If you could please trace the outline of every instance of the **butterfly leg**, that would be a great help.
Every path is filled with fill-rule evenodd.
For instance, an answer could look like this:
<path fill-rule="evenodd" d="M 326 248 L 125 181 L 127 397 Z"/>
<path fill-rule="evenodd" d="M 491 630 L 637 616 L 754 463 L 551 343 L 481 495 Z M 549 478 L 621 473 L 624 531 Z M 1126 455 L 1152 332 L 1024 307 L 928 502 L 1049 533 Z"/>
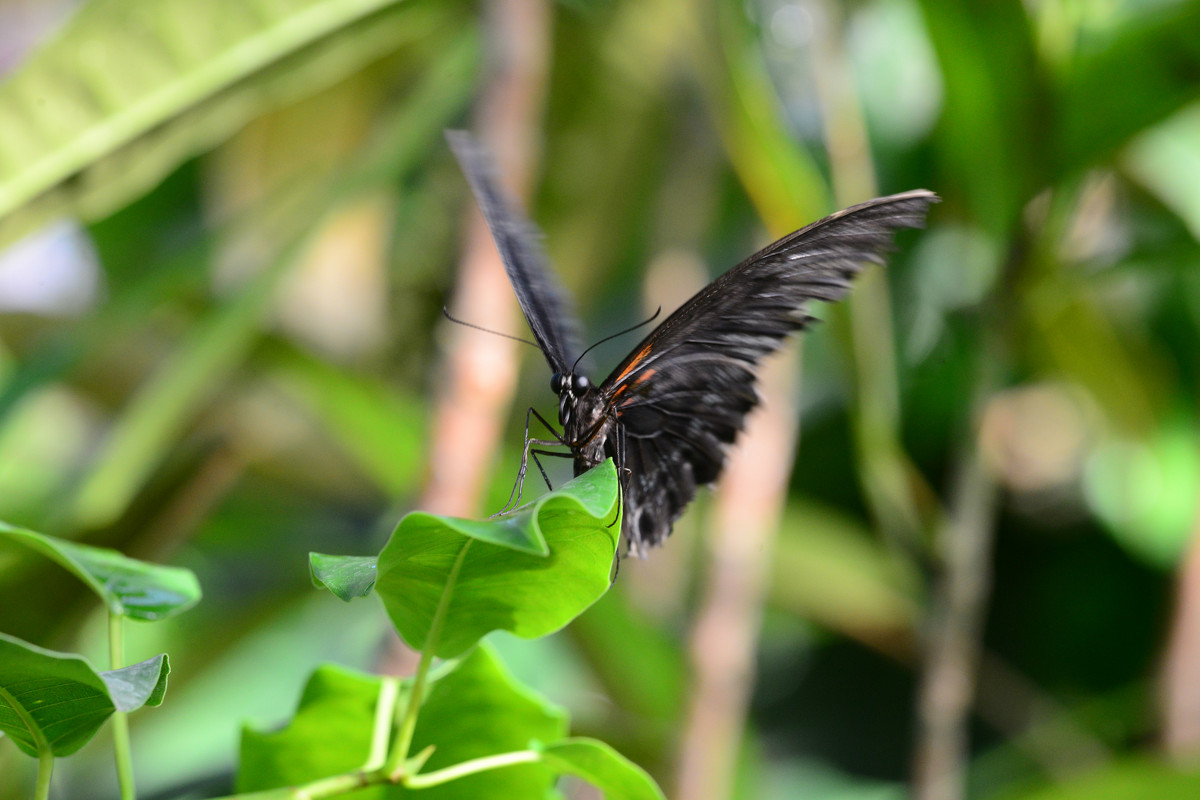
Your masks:
<path fill-rule="evenodd" d="M 501 509 L 491 516 L 500 516 L 509 512 L 519 504 L 522 492 L 531 447 L 535 445 L 555 446 L 566 444 L 559 433 L 533 408 L 529 407 L 526 414 L 523 442 L 523 450 L 520 469 L 509 498 Z M 535 417 L 555 439 L 553 441 L 534 439 L 530 437 L 530 427 L 531 417 Z M 541 468 L 535 456 L 535 462 Z M 542 469 L 543 478 L 546 474 Z"/>
<path fill-rule="evenodd" d="M 616 514 L 612 521 L 608 523 L 607 528 L 615 525 L 620 516 L 623 505 L 627 478 L 631 472 L 625 467 L 626 453 L 626 432 L 624 426 L 616 425 L 617 434 L 615 438 L 614 459 L 618 480 L 618 494 L 616 508 Z"/>
<path fill-rule="evenodd" d="M 554 451 L 530 449 L 529 453 L 539 470 L 548 489 L 552 492 L 554 488 L 551 483 L 546 472 L 537 456 L 542 456 L 564 458 L 574 458 L 574 454 Z"/>
<path fill-rule="evenodd" d="M 618 492 L 615 517 L 606 527 L 612 527 L 621 517 L 624 501 L 626 479 L 632 473 L 625 467 L 626 453 L 626 432 L 623 426 L 617 426 L 618 435 L 615 440 L 614 458 L 618 479 Z M 618 543 L 614 550 L 613 563 L 610 572 L 610 586 L 614 584 L 619 574 L 621 558 L 620 545 L 620 533 L 618 533 Z"/>
<path fill-rule="evenodd" d="M 551 453 L 547 451 L 534 451 L 533 446 L 555 446 L 561 443 L 552 440 L 526 439 L 518 475 L 508 501 L 501 510 L 492 515 L 494 517 L 503 515 L 515 509 L 520 503 L 523 492 L 523 486 L 531 454 L 538 452 L 545 454 L 562 455 L 566 454 Z M 545 473 L 535 454 L 534 461 L 545 478 Z M 546 479 L 549 486 L 548 478 Z"/>
<path fill-rule="evenodd" d="M 529 407 L 527 411 L 525 426 L 525 438 L 528 442 L 529 436 L 529 428 L 531 415 L 536 418 L 551 435 L 555 438 L 557 444 L 565 446 L 569 446 L 567 442 L 543 416 L 533 408 Z"/>

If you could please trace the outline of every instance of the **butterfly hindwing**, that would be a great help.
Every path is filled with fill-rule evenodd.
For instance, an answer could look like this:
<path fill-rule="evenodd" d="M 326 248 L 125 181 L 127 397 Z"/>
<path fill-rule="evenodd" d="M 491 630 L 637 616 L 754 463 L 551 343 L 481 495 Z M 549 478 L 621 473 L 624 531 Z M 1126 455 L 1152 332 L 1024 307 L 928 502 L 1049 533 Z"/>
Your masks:
<path fill-rule="evenodd" d="M 837 301 L 846 295 L 853 278 L 867 263 L 882 263 L 897 229 L 922 227 L 930 205 L 939 199 L 932 193 L 921 190 L 872 200 L 820 220 L 769 245 L 710 283 L 645 338 L 599 387 L 599 395 L 612 409 L 624 440 L 625 465 L 629 472 L 625 502 L 625 532 L 634 551 L 661 543 L 699 486 L 715 481 L 724 466 L 726 450 L 743 427 L 746 415 L 757 403 L 757 365 L 764 356 L 778 349 L 787 334 L 804 328 L 812 319 L 805 310 L 810 300 Z"/>
<path fill-rule="evenodd" d="M 567 373 L 573 354 L 578 352 L 576 332 L 578 327 L 566 294 L 549 269 L 540 243 L 541 235 L 537 228 L 516 210 L 517 206 L 508 200 L 495 178 L 491 161 L 483 147 L 466 131 L 446 131 L 446 137 L 468 181 L 489 228 L 526 320 L 552 371 L 559 373 Z"/>

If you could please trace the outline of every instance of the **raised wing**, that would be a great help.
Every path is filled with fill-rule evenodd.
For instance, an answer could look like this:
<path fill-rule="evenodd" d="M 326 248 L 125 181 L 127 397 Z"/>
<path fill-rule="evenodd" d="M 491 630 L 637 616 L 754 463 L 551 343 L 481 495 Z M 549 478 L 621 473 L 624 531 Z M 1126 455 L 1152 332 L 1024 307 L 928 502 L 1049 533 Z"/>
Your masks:
<path fill-rule="evenodd" d="M 541 232 L 524 217 L 499 187 L 490 158 L 481 144 L 465 131 L 446 131 L 445 135 L 470 185 L 478 205 L 486 221 L 530 329 L 552 370 L 566 374 L 578 349 L 576 334 L 578 327 L 566 294 L 549 269 L 540 244 Z"/>
<path fill-rule="evenodd" d="M 787 334 L 804 328 L 812 319 L 806 311 L 810 300 L 836 301 L 847 295 L 853 278 L 866 263 L 883 263 L 897 229 L 922 227 L 929 207 L 940 199 L 930 191 L 918 190 L 873 200 L 845 209 L 778 240 L 722 275 L 689 300 L 638 345 L 599 387 L 600 396 L 613 408 L 624 437 L 625 465 L 630 471 L 625 507 L 625 530 L 632 550 L 661 543 L 699 486 L 716 480 L 723 468 L 727 448 L 743 427 L 746 414 L 757 404 L 756 369 L 761 358 L 779 348 Z"/>

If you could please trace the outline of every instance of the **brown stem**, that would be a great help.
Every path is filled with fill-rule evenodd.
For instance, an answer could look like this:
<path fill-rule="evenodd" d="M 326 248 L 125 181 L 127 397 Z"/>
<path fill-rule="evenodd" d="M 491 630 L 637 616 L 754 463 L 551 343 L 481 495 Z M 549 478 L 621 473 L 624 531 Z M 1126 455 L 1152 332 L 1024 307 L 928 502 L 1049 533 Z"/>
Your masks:
<path fill-rule="evenodd" d="M 1193 756 L 1200 751 L 1200 678 L 1200 610 L 1200 521 L 1198 519 L 1190 552 L 1180 569 L 1174 615 L 1171 622 L 1161 679 L 1160 699 L 1163 729 L 1162 736 L 1164 747 L 1175 756 Z"/>
<path fill-rule="evenodd" d="M 487 472 L 512 400 L 517 374 L 516 344 L 510 340 L 455 327 L 443 369 L 445 377 L 437 400 L 431 438 L 429 477 L 418 506 L 434 513 L 465 515 L 477 512 Z M 537 133 L 546 81 L 550 9 L 544 0 L 496 0 L 486 5 L 491 76 L 483 90 L 476 115 L 477 133 L 497 160 L 500 178 L 515 197 L 527 200 L 535 179 L 539 137 Z M 500 258 L 482 216 L 472 208 L 452 311 L 454 316 L 491 329 L 512 333 L 519 332 L 519 311 Z"/>
<path fill-rule="evenodd" d="M 676 797 L 682 800 L 715 800 L 731 796 L 753 678 L 766 581 L 773 541 L 785 501 L 796 441 L 795 359 L 775 357 L 767 364 L 762 376 L 763 407 L 752 416 L 722 478 L 709 531 L 709 569 L 702 603 L 689 638 L 693 682 L 679 762 Z"/>
<path fill-rule="evenodd" d="M 927 526 L 915 488 L 917 477 L 898 438 L 901 414 L 890 297 L 883 270 L 868 270 L 859 280 L 846 306 L 850 327 L 850 343 L 855 385 L 854 432 L 863 490 L 875 525 L 894 543 L 909 552 L 917 550 Z M 815 84 L 824 122 L 824 133 L 837 207 L 844 207 L 879 194 L 865 124 L 843 44 L 844 31 L 838 6 L 825 1 L 814 6 L 817 11 L 813 51 Z"/>
<path fill-rule="evenodd" d="M 435 513 L 468 516 L 477 513 L 489 468 L 513 397 L 518 372 L 514 341 L 451 325 L 429 442 L 429 471 L 417 508 Z M 475 116 L 476 133 L 496 159 L 499 177 L 510 193 L 523 202 L 529 198 L 537 169 L 538 129 L 546 84 L 550 7 L 546 0 L 495 0 L 485 4 L 489 58 L 485 68 L 489 77 L 482 90 Z M 493 330 L 514 333 L 519 330 L 519 310 L 505 271 L 485 223 L 477 209 L 471 209 L 452 307 L 453 316 Z M 418 659 L 394 636 L 380 664 L 383 671 L 410 672 Z"/>
<path fill-rule="evenodd" d="M 973 698 L 980 655 L 983 620 L 991 583 L 990 557 L 994 530 L 995 485 L 983 462 L 973 426 L 959 463 L 946 520 L 939 534 L 941 574 L 926 627 L 925 655 L 917 699 L 917 736 L 914 761 L 913 800 L 957 800 L 965 795 L 969 712 Z M 989 381 L 981 380 L 978 395 L 986 399 Z"/>

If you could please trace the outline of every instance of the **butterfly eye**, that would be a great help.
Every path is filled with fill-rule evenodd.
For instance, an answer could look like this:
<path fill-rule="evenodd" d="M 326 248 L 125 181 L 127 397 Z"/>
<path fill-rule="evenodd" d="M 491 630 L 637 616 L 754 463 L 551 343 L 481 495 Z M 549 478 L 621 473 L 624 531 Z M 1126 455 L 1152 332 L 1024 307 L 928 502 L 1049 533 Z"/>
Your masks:
<path fill-rule="evenodd" d="M 556 372 L 552 374 L 550 384 L 552 391 L 556 394 L 560 394 L 562 389 L 563 382 L 562 381 L 562 375 Z"/>
<path fill-rule="evenodd" d="M 572 378 L 572 390 L 575 395 L 582 395 L 587 391 L 590 385 L 590 382 L 586 376 L 579 375 Z"/>

